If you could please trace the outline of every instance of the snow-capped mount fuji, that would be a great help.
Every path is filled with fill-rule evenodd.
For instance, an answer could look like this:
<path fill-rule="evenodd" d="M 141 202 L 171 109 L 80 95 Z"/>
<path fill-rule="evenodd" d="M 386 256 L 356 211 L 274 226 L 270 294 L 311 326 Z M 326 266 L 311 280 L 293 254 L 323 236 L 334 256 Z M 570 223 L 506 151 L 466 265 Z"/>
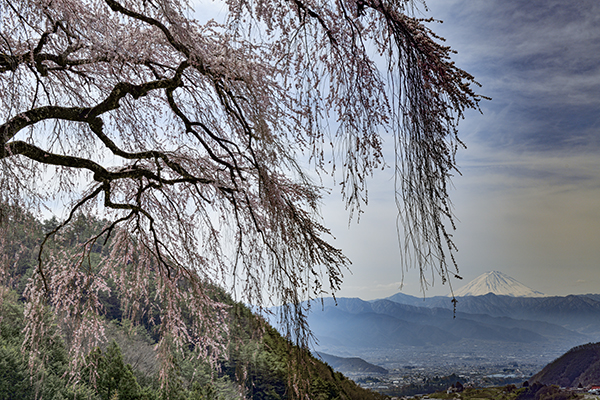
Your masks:
<path fill-rule="evenodd" d="M 471 296 L 481 296 L 490 293 L 497 295 L 516 297 L 546 297 L 543 293 L 534 290 L 522 284 L 513 278 L 499 271 L 492 271 L 481 275 L 470 282 L 470 283 L 453 292 L 455 297 Z"/>

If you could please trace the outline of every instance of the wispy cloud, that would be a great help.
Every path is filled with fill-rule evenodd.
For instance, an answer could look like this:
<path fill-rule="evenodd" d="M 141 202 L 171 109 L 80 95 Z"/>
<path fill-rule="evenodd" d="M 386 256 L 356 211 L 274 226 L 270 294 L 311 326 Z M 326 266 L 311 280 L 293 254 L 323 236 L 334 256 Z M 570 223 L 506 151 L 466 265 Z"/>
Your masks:
<path fill-rule="evenodd" d="M 532 1 L 521 0 L 511 1 L 465 0 L 445 1 L 428 1 L 433 16 L 447 19 L 447 23 L 437 27 L 459 53 L 457 57 L 459 64 L 474 74 L 483 85 L 481 92 L 493 98 L 492 102 L 483 104 L 486 126 L 477 133 L 493 145 L 519 148 L 524 145 L 531 150 L 548 151 L 573 147 L 600 148 L 600 5 L 596 0 L 584 0 L 575 2 L 538 0 Z"/>

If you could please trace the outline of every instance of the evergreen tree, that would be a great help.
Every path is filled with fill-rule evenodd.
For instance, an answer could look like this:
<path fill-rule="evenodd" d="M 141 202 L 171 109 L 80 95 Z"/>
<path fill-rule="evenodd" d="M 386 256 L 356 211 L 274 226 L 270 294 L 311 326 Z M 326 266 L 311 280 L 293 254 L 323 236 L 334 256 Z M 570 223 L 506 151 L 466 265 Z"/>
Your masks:
<path fill-rule="evenodd" d="M 141 399 L 142 391 L 133 373 L 131 365 L 124 363 L 121 351 L 117 343 L 114 340 L 107 348 L 104 354 L 101 349 L 97 348 L 89 355 L 90 364 L 86 369 L 86 375 L 92 384 L 95 384 L 96 390 L 102 400 L 113 400 L 116 395 L 119 400 L 136 400 Z"/>

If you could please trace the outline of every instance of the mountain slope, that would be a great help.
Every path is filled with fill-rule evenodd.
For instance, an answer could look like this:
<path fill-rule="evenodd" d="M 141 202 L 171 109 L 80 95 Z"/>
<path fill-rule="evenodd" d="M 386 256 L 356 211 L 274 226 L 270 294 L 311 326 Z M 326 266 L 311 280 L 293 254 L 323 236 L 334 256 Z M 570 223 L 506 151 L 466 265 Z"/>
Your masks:
<path fill-rule="evenodd" d="M 548 385 L 553 384 L 565 387 L 578 387 L 580 384 L 584 387 L 588 385 L 598 384 L 600 381 L 600 343 L 589 343 L 589 344 L 578 346 L 570 350 L 562 356 L 550 363 L 530 379 L 530 382 L 538 382 Z"/>
<path fill-rule="evenodd" d="M 161 391 L 158 379 L 158 362 L 155 356 L 152 336 L 143 321 L 135 328 L 126 320 L 117 297 L 101 296 L 102 307 L 106 310 L 104 330 L 109 340 L 116 339 L 121 367 L 118 371 L 111 362 L 96 362 L 111 369 L 109 386 L 114 384 L 117 373 L 128 376 L 128 383 L 121 385 L 128 391 L 141 389 L 144 394 L 124 398 L 218 399 L 225 400 L 239 399 L 242 391 L 247 399 L 280 400 L 295 398 L 294 389 L 301 388 L 308 399 L 382 400 L 387 397 L 362 388 L 320 360 L 311 356 L 307 349 L 295 346 L 244 305 L 235 302 L 224 292 L 214 290 L 213 294 L 229 306 L 228 330 L 231 340 L 227 348 L 227 357 L 219 360 L 219 371 L 212 371 L 205 361 L 188 353 L 189 347 L 184 349 L 189 358 L 177 357 L 177 365 L 169 379 L 169 392 Z M 82 374 L 82 380 L 74 387 L 68 369 L 71 364 L 69 353 L 69 340 L 63 340 L 54 324 L 46 330 L 40 344 L 40 359 L 34 359 L 35 365 L 28 365 L 28 357 L 23 357 L 24 325 L 22 290 L 27 279 L 37 267 L 37 246 L 45 225 L 24 212 L 10 221 L 11 236 L 6 238 L 12 246 L 5 246 L 6 265 L 11 267 L 4 270 L 4 282 L 12 282 L 13 288 L 0 287 L 0 399 L 35 398 L 73 398 L 98 399 L 96 391 L 101 385 L 88 385 L 85 377 L 95 374 Z M 89 217 L 78 216 L 78 229 L 91 230 L 102 227 L 102 221 Z M 78 240 L 80 231 L 74 229 L 63 240 Z M 37 376 L 31 376 L 31 371 L 43 371 Z M 46 318 L 52 319 L 49 308 Z M 29 383 L 38 380 L 35 387 Z"/>
<path fill-rule="evenodd" d="M 534 290 L 522 284 L 513 278 L 499 271 L 492 271 L 481 275 L 473 280 L 469 283 L 454 292 L 454 297 L 473 296 L 478 296 L 485 295 L 489 293 L 500 295 L 515 297 L 545 297 L 543 293 Z"/>
<path fill-rule="evenodd" d="M 357 357 L 343 358 L 324 353 L 316 353 L 316 356 L 331 366 L 337 371 L 349 374 L 357 373 L 366 374 L 388 374 L 388 370 L 382 367 L 369 363 L 362 359 Z"/>

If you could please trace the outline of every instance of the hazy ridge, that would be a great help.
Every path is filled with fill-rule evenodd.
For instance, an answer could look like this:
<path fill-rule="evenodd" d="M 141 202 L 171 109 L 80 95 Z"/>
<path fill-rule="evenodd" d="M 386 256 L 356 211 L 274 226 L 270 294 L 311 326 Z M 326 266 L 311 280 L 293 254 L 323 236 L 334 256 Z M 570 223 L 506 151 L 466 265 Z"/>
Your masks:
<path fill-rule="evenodd" d="M 505 275 L 502 281 L 507 285 L 493 285 L 480 278 L 467 285 L 470 291 L 481 292 L 491 288 L 509 295 L 501 295 L 490 292 L 482 295 L 457 297 L 456 309 L 450 297 L 440 296 L 425 298 L 399 293 L 384 299 L 366 301 L 356 298 L 326 298 L 315 307 L 309 317 L 309 324 L 317 339 L 316 351 L 347 357 L 359 356 L 372 363 L 389 368 L 407 363 L 427 364 L 434 357 L 439 357 L 440 362 L 457 363 L 473 362 L 524 361 L 533 360 L 542 366 L 574 346 L 589 342 L 600 341 L 600 295 L 539 296 L 533 297 L 517 296 L 528 290 L 538 293 Z M 487 278 L 497 281 L 498 273 L 488 273 Z M 510 293 L 509 284 L 516 284 L 516 292 Z"/>

